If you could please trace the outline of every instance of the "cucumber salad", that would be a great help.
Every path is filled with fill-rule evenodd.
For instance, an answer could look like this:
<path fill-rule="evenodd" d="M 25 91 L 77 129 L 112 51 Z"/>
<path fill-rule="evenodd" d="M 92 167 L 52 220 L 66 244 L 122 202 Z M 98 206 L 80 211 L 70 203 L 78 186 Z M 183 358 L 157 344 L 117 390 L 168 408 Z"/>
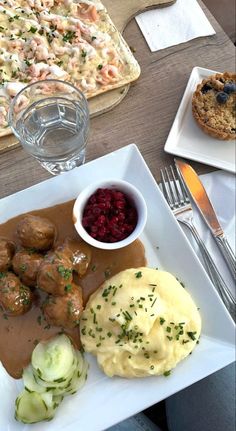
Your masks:
<path fill-rule="evenodd" d="M 75 349 L 72 344 L 70 338 L 63 334 L 61 334 L 46 342 L 42 342 L 37 345 L 32 353 L 31 364 L 23 370 L 23 376 L 24 388 L 16 400 L 15 418 L 19 421 L 26 423 L 33 423 L 45 420 L 49 420 L 53 418 L 57 408 L 65 396 L 73 394 L 84 385 L 87 375 L 88 365 L 81 352 Z"/>

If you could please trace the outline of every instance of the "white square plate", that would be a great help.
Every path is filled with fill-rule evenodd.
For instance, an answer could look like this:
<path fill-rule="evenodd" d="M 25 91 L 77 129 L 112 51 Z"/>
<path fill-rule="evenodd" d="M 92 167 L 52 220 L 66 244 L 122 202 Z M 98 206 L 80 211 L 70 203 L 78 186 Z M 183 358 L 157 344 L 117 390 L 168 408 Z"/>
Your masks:
<path fill-rule="evenodd" d="M 21 213 L 35 209 L 51 206 L 75 198 L 84 187 L 93 181 L 109 178 L 124 179 L 135 185 L 142 193 L 146 201 L 148 209 L 148 218 L 146 227 L 141 239 L 145 246 L 148 265 L 168 270 L 183 281 L 199 307 L 202 318 L 202 334 L 200 343 L 189 357 L 180 363 L 168 378 L 163 376 L 129 380 L 122 378 L 108 378 L 99 369 L 94 358 L 87 354 L 90 365 L 88 378 L 84 388 L 75 395 L 65 398 L 52 421 L 28 426 L 14 421 L 14 401 L 22 387 L 22 380 L 14 380 L 0 366 L 0 430 L 15 431 L 85 431 L 101 431 L 126 418 L 173 394 L 229 364 L 234 361 L 234 324 L 185 236 L 171 212 L 147 166 L 136 146 L 132 144 L 62 175 L 48 180 L 32 187 L 0 200 L 0 223 Z"/>
<path fill-rule="evenodd" d="M 204 133 L 197 124 L 192 114 L 192 95 L 195 90 L 198 83 L 208 76 L 217 73 L 215 71 L 198 67 L 194 67 L 191 74 L 185 91 L 173 124 L 164 147 L 165 151 L 172 154 L 193 160 L 228 171 L 235 173 L 236 167 L 236 160 L 235 140 L 225 141 L 216 139 Z"/>

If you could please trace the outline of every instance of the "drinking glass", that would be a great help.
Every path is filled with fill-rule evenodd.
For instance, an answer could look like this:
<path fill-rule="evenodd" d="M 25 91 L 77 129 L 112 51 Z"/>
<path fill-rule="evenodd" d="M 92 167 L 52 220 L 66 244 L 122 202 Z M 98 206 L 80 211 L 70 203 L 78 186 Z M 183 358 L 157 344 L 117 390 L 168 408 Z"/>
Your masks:
<path fill-rule="evenodd" d="M 9 123 L 13 132 L 18 139 L 25 150 L 39 161 L 42 166 L 54 175 L 60 174 L 70 170 L 84 163 L 86 147 L 89 129 L 89 112 L 88 105 L 83 93 L 69 83 L 57 80 L 43 80 L 28 85 L 16 95 L 10 107 L 9 114 Z"/>

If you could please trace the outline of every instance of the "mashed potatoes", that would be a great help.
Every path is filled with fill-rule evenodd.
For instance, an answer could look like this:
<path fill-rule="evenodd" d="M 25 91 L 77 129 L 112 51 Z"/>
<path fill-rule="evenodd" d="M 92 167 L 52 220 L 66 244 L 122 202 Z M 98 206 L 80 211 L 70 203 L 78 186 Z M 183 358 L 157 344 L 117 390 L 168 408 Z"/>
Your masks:
<path fill-rule="evenodd" d="M 193 350 L 199 337 L 201 328 L 201 320 L 198 310 L 191 297 L 171 273 L 143 267 L 136 269 L 130 269 L 123 271 L 106 281 L 90 298 L 83 313 L 81 321 L 81 339 L 85 351 L 90 352 L 96 356 L 99 365 L 109 377 L 116 375 L 129 378 L 168 373 L 172 369 Z"/>

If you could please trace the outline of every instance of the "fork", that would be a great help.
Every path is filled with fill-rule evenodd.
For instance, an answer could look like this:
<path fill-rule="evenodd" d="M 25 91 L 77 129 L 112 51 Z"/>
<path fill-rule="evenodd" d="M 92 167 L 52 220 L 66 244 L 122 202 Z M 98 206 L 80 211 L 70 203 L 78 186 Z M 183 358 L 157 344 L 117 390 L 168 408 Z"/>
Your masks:
<path fill-rule="evenodd" d="M 175 170 L 171 165 L 169 170 L 165 167 L 163 171 L 161 168 L 162 191 L 165 198 L 177 220 L 189 228 L 195 240 L 199 247 L 207 272 L 211 280 L 217 289 L 220 296 L 226 307 L 235 321 L 235 310 L 236 302 L 231 292 L 219 272 L 213 260 L 199 234 L 194 224 L 193 217 L 193 211 L 186 187 L 180 174 L 176 166 Z"/>

